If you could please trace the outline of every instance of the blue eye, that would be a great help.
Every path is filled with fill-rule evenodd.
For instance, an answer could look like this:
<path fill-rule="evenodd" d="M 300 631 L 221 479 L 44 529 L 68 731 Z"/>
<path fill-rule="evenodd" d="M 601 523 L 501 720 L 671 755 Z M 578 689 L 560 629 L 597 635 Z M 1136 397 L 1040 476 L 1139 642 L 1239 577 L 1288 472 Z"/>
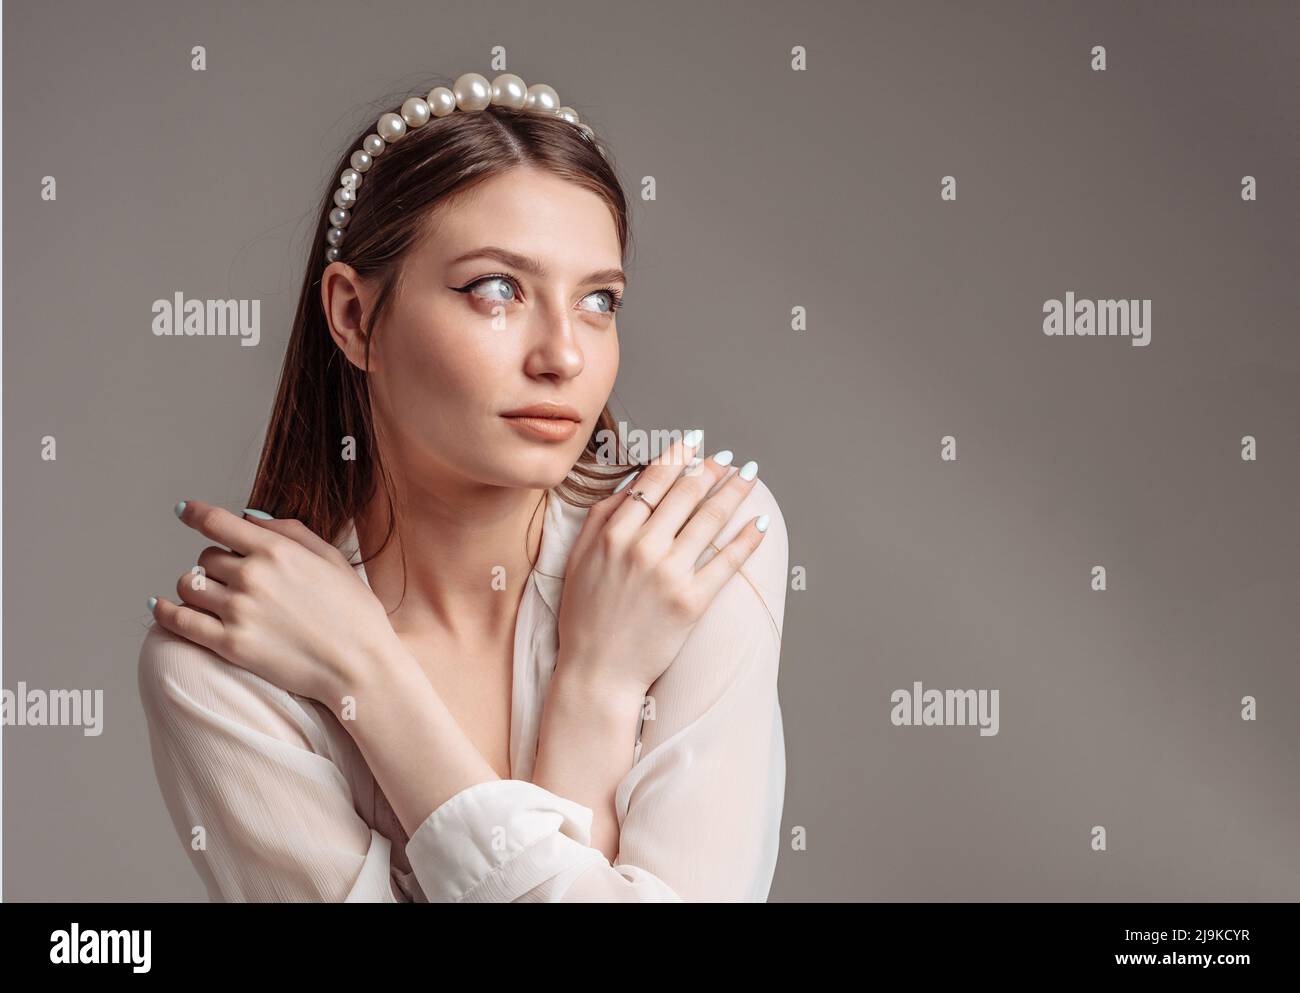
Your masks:
<path fill-rule="evenodd" d="M 589 297 L 603 296 L 608 300 L 603 309 L 594 312 L 606 315 L 612 315 L 623 305 L 622 295 L 616 288 L 608 287 L 593 292 Z"/>
<path fill-rule="evenodd" d="M 513 284 L 507 277 L 497 276 L 489 276 L 481 279 L 471 284 L 467 288 L 475 297 L 492 302 L 513 302 L 517 295 Z M 488 292 L 484 293 L 479 291 L 481 287 L 489 287 Z M 496 295 L 503 288 L 509 295 Z"/>
<path fill-rule="evenodd" d="M 618 301 L 613 293 L 607 290 L 599 290 L 583 298 L 584 300 L 605 297 L 605 302 L 603 307 L 594 312 L 606 314 L 613 313 L 617 306 Z"/>
<path fill-rule="evenodd" d="M 497 304 L 517 302 L 521 296 L 515 278 L 504 274 L 494 274 L 479 278 L 461 287 L 448 287 L 456 292 L 469 295 L 488 303 Z M 594 309 L 582 307 L 589 312 L 607 316 L 614 314 L 622 305 L 622 293 L 614 287 L 605 287 L 588 294 L 582 301 L 595 297 L 605 297 L 605 302 Z"/>

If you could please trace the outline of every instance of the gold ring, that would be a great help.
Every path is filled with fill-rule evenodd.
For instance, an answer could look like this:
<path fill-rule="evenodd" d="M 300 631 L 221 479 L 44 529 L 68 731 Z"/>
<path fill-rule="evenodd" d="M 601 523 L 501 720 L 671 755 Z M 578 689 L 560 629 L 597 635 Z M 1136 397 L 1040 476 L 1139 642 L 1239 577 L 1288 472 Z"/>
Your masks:
<path fill-rule="evenodd" d="M 629 494 L 630 498 L 641 501 L 649 507 L 653 513 L 656 505 L 652 503 L 647 499 L 642 491 L 638 489 L 639 490 L 632 490 Z"/>

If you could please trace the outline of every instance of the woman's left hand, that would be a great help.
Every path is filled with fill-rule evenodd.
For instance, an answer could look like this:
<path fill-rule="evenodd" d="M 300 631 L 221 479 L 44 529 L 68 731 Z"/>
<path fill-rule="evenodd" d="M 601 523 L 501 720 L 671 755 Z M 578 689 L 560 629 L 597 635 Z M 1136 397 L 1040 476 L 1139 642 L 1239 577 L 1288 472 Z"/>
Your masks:
<path fill-rule="evenodd" d="M 376 665 L 401 655 L 392 651 L 398 640 L 381 603 L 339 550 L 296 520 L 262 520 L 252 516 L 241 517 L 203 501 L 186 501 L 178 513 L 182 522 L 226 548 L 209 546 L 199 555 L 196 568 L 180 576 L 176 588 L 181 604 L 158 598 L 152 612 L 159 625 L 294 694 L 319 700 L 334 711 L 362 676 L 372 676 Z"/>

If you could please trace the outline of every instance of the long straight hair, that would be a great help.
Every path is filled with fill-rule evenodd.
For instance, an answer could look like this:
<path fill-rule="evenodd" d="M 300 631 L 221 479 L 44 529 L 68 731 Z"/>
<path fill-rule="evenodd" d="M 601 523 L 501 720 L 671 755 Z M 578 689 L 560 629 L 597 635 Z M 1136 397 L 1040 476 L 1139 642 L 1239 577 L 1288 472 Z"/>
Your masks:
<path fill-rule="evenodd" d="M 404 258 L 426 233 L 438 210 L 489 178 L 523 165 L 543 170 L 593 192 L 607 204 L 615 223 L 622 257 L 626 259 L 630 238 L 626 197 L 611 161 L 576 126 L 556 116 L 494 106 L 480 112 L 455 112 L 411 131 L 373 160 L 354 205 L 339 259 L 379 286 L 367 333 L 365 371 L 349 362 L 332 339 L 321 302 L 320 282 L 327 262 L 325 237 L 337 179 L 374 125 L 369 124 L 349 141 L 321 195 L 300 296 L 260 459 L 247 506 L 263 509 L 277 518 L 295 518 L 328 541 L 338 541 L 344 526 L 361 511 L 381 483 L 388 499 L 388 530 L 374 558 L 387 546 L 396 526 L 392 477 L 382 462 L 375 438 L 368 375 L 371 336 L 401 284 Z M 617 471 L 597 460 L 598 439 L 621 438 L 613 413 L 605 406 L 581 456 L 555 493 L 571 505 L 586 506 L 608 495 L 617 480 L 635 469 L 620 447 Z M 352 439 L 352 458 L 343 458 L 344 445 Z"/>

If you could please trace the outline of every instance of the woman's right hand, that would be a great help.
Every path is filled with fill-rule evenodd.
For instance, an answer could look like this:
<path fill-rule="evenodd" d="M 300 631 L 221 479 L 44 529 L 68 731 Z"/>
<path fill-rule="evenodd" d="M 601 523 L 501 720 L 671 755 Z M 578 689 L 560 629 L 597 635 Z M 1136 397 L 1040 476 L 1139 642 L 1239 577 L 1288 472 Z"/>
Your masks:
<path fill-rule="evenodd" d="M 759 545 L 768 522 L 759 517 L 747 523 L 730 542 L 697 571 L 696 564 L 755 485 L 757 465 L 749 462 L 741 472 L 730 471 L 731 452 L 721 452 L 695 465 L 690 464 L 701 440 L 690 433 L 658 456 L 618 492 L 593 506 L 569 554 L 558 622 L 559 653 L 556 667 L 566 677 L 642 696 L 675 659 L 690 632 L 721 589 Z M 729 472 L 731 476 L 710 496 L 710 489 Z M 631 495 L 640 490 L 649 504 Z"/>

